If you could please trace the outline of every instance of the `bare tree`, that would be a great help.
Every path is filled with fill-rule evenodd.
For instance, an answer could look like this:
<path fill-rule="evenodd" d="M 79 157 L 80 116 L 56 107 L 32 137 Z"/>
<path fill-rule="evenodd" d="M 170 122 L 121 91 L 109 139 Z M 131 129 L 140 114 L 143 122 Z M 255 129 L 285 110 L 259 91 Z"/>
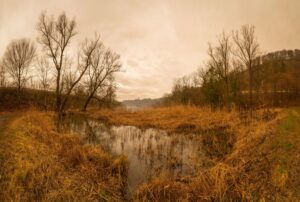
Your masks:
<path fill-rule="evenodd" d="M 219 77 L 224 81 L 225 85 L 225 101 L 227 108 L 228 109 L 229 109 L 230 99 L 230 80 L 229 82 L 231 59 L 231 51 L 232 47 L 230 42 L 229 40 L 229 36 L 227 35 L 223 32 L 221 36 L 218 41 L 218 45 L 216 47 L 212 47 L 211 43 L 209 46 L 208 54 L 210 58 L 210 60 L 208 64 L 210 68 L 214 68 Z"/>
<path fill-rule="evenodd" d="M 19 98 L 19 102 L 20 100 L 20 96 L 21 90 L 24 86 L 29 78 L 28 73 L 29 67 L 35 56 L 36 49 L 34 44 L 28 39 L 22 39 L 18 40 L 15 40 L 11 42 L 8 46 L 4 55 L 3 64 L 17 87 Z"/>
<path fill-rule="evenodd" d="M 105 48 L 102 43 L 98 45 L 96 50 L 92 56 L 91 64 L 88 68 L 87 73 L 86 85 L 88 94 L 87 98 L 83 107 L 83 111 L 85 111 L 92 98 L 99 100 L 100 99 L 97 95 L 97 93 L 103 94 L 103 91 L 107 92 L 101 97 L 107 97 L 112 91 L 111 81 L 113 81 L 114 77 L 114 73 L 120 71 L 121 68 L 120 57 L 119 55 L 110 50 Z"/>
<path fill-rule="evenodd" d="M 238 59 L 243 65 L 246 69 L 248 73 L 249 77 L 249 101 L 251 116 L 252 118 L 253 104 L 253 90 L 254 68 L 256 59 L 259 55 L 259 45 L 256 39 L 255 34 L 255 30 L 254 26 L 247 25 L 243 25 L 240 31 L 235 31 L 233 34 L 233 39 L 235 43 L 236 47 L 236 49 L 234 53 Z"/>
<path fill-rule="evenodd" d="M 57 19 L 47 17 L 45 13 L 42 13 L 40 17 L 38 22 L 37 29 L 39 33 L 38 41 L 41 43 L 49 58 L 51 58 L 54 64 L 56 71 L 56 109 L 58 112 L 61 111 L 62 104 L 61 89 L 61 79 L 63 68 L 63 62 L 65 58 L 66 54 L 66 50 L 70 43 L 72 38 L 76 35 L 76 23 L 74 19 L 69 19 L 65 13 L 60 14 Z"/>
<path fill-rule="evenodd" d="M 98 91 L 93 97 L 93 98 L 98 101 L 100 107 L 101 106 L 104 104 L 107 106 L 112 106 L 110 105 L 114 103 L 113 102 L 116 96 L 115 91 L 116 93 L 116 86 L 114 82 L 114 79 L 110 80 L 112 81 L 106 82 L 108 83 L 101 88 L 100 87 Z"/>
<path fill-rule="evenodd" d="M 38 58 L 37 61 L 37 72 L 40 85 L 42 90 L 48 90 L 50 86 L 51 78 L 51 74 L 50 69 L 51 71 L 51 65 L 50 65 L 48 60 L 42 56 L 43 57 Z"/>
<path fill-rule="evenodd" d="M 67 59 L 66 50 L 69 45 L 71 40 L 76 34 L 75 27 L 76 29 L 76 24 L 75 19 L 71 20 L 63 13 L 56 19 L 46 17 L 45 13 L 42 13 L 37 28 L 40 34 L 39 41 L 47 52 L 47 54 L 52 60 L 56 69 L 56 109 L 60 114 L 64 111 L 66 104 L 71 93 L 74 88 L 79 82 L 89 66 L 91 62 L 91 57 L 97 46 L 99 42 L 99 38 L 90 41 L 86 40 L 78 57 L 78 63 L 76 68 L 71 69 L 75 71 L 75 74 L 68 72 L 63 80 L 62 75 L 65 71 L 66 72 L 64 68 L 66 67 L 65 63 Z M 65 88 L 63 92 L 62 84 Z M 72 74 L 72 78 L 68 77 Z"/>
<path fill-rule="evenodd" d="M 68 100 L 69 96 L 74 88 L 79 82 L 85 73 L 92 64 L 93 62 L 93 56 L 97 51 L 97 47 L 101 44 L 99 36 L 95 36 L 95 39 L 91 40 L 86 39 L 82 46 L 81 51 L 78 56 L 78 61 L 77 68 L 75 74 L 70 71 L 67 73 L 65 78 L 66 92 L 64 96 L 64 98 L 61 105 L 60 111 L 63 111 Z"/>

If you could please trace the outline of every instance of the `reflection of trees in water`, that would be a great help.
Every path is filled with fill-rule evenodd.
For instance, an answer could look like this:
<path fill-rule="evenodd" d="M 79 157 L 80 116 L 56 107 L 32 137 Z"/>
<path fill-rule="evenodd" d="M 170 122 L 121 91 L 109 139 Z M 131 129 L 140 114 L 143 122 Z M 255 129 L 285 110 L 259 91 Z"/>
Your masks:
<path fill-rule="evenodd" d="M 153 177 L 168 173 L 173 176 L 180 175 L 184 175 L 188 173 L 193 173 L 198 166 L 194 165 L 202 161 L 198 159 L 201 158 L 201 141 L 193 136 L 177 134 L 169 134 L 159 130 L 151 129 L 141 130 L 137 128 L 129 126 L 125 126 L 115 127 L 117 126 L 108 127 L 100 122 L 83 116 L 71 116 L 65 122 L 69 129 L 73 131 L 81 134 L 86 143 L 99 145 L 106 151 L 117 154 L 123 154 L 127 156 L 129 161 L 129 169 L 138 170 L 138 173 L 143 173 L 141 177 L 137 180 L 140 182 L 144 182 Z M 136 174 L 134 171 L 132 174 Z"/>
<path fill-rule="evenodd" d="M 92 126 L 92 125 L 86 117 L 85 120 L 85 125 L 86 125 L 85 129 L 86 141 L 91 144 L 96 144 L 97 142 L 97 137 L 95 127 Z"/>

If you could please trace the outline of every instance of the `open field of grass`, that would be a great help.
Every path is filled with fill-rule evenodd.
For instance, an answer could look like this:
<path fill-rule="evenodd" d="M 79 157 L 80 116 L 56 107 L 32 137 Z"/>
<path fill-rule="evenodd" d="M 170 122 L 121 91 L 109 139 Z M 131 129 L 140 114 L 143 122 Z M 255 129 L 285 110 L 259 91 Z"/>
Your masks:
<path fill-rule="evenodd" d="M 298 201 L 300 197 L 300 155 L 300 108 L 264 110 L 256 112 L 254 118 L 250 121 L 237 112 L 213 112 L 208 109 L 178 106 L 170 108 L 159 108 L 136 112 L 116 111 L 103 110 L 103 111 L 88 112 L 90 116 L 103 120 L 111 124 L 124 125 L 133 125 L 143 128 L 151 127 L 164 129 L 170 132 L 198 132 L 202 136 L 205 148 L 212 158 L 211 165 L 199 170 L 195 175 L 182 177 L 157 176 L 148 182 L 139 186 L 134 196 L 134 201 Z M 32 111 L 23 112 L 2 112 L 0 122 L 0 153 L 1 173 L 0 190 L 0 201 L 40 200 L 45 201 L 125 201 L 124 194 L 128 161 L 123 157 L 114 157 L 95 146 L 86 144 L 78 136 L 56 132 L 51 113 Z M 222 131 L 222 136 L 211 132 Z"/>
<path fill-rule="evenodd" d="M 56 132 L 51 116 L 45 113 L 33 111 L 29 111 L 24 113 L 1 113 L 1 117 L 6 122 L 0 122 L 2 128 L 0 136 L 1 144 L 0 143 L 1 165 L 0 172 L 1 176 L 0 183 L 0 201 L 93 201 L 97 200 L 104 201 L 119 201 L 123 199 L 124 190 L 126 182 L 126 177 L 127 161 L 125 157 L 114 157 L 103 151 L 98 147 L 84 144 L 82 140 L 77 136 L 69 134 L 60 134 Z"/>

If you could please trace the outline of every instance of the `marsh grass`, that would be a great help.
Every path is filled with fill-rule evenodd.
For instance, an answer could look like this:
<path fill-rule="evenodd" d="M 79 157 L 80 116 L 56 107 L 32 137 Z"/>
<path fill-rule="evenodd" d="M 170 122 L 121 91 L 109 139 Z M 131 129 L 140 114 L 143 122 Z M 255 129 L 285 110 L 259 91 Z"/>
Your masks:
<path fill-rule="evenodd" d="M 214 129 L 223 132 L 225 136 L 220 135 L 220 133 L 204 133 L 203 140 L 207 148 L 209 153 L 222 154 L 219 158 L 215 158 L 214 162 L 209 168 L 199 170 L 199 172 L 193 176 L 181 178 L 174 178 L 161 176 L 154 179 L 150 182 L 139 187 L 136 193 L 136 200 L 139 201 L 295 201 L 299 200 L 299 170 L 300 166 L 299 153 L 300 116 L 299 109 L 275 109 L 271 110 L 257 110 L 252 120 L 247 117 L 242 118 L 238 113 L 232 112 L 224 116 L 222 112 L 211 112 L 197 113 L 197 120 L 200 125 L 195 128 L 201 128 L 206 132 Z M 173 114 L 173 121 L 179 119 L 183 115 L 179 113 L 176 118 L 173 112 L 168 112 Z M 212 120 L 206 121 L 207 115 Z M 174 124 L 168 127 L 174 129 Z M 159 127 L 167 127 L 165 126 L 159 125 Z M 172 109 L 175 111 L 180 109 Z"/>
<path fill-rule="evenodd" d="M 0 197 L 1 201 L 107 201 L 119 201 L 123 199 L 126 184 L 127 166 L 127 159 L 124 157 L 114 157 L 95 146 L 84 144 L 82 140 L 77 136 L 69 134 L 57 134 L 50 114 L 34 111 L 29 111 L 12 121 L 9 125 L 7 129 L 8 136 L 1 146 L 0 149 L 5 159 L 1 168 L 1 181 L 0 185 L 1 191 Z"/>
<path fill-rule="evenodd" d="M 118 125 L 132 125 L 141 128 L 156 128 L 165 130 L 169 132 L 190 132 L 188 133 L 197 132 L 195 133 L 204 132 L 210 130 L 215 130 L 219 128 L 225 128 L 231 126 L 229 125 L 240 123 L 238 116 L 238 113 L 234 110 L 230 112 L 222 111 L 218 111 L 212 112 L 209 107 L 202 107 L 202 108 L 191 106 L 184 106 L 178 105 L 178 106 L 155 108 L 146 109 L 141 111 L 137 111 L 133 112 L 121 109 L 117 110 L 104 109 L 100 110 L 95 110 L 91 109 L 87 112 L 92 117 L 109 124 Z"/>
<path fill-rule="evenodd" d="M 162 173 L 139 186 L 134 196 L 134 201 L 297 201 L 300 197 L 300 184 L 299 180 L 300 166 L 299 152 L 300 146 L 300 108 L 286 109 L 260 110 L 255 112 L 253 120 L 247 117 L 241 117 L 239 113 L 234 111 L 228 113 L 220 111 L 213 112 L 208 109 L 178 106 L 173 108 L 165 108 L 151 109 L 139 112 L 113 111 L 105 110 L 101 112 L 90 112 L 92 116 L 112 124 L 123 125 L 133 125 L 142 128 L 153 127 L 167 130 L 168 132 L 177 131 L 186 131 L 200 133 L 206 151 L 210 158 L 209 166 L 199 169 L 193 176 L 176 176 L 166 173 Z M 80 138 L 69 134 L 57 134 L 53 128 L 53 124 L 48 114 L 37 112 L 30 112 L 10 123 L 8 129 L 10 136 L 4 145 L 0 146 L 4 166 L 1 170 L 1 200 L 7 201 L 12 200 L 19 201 L 24 198 L 28 200 L 61 201 L 92 201 L 96 200 L 105 201 L 123 201 L 124 187 L 126 183 L 127 161 L 125 157 L 115 158 L 93 145 L 85 145 Z M 170 166 L 178 164 L 176 158 L 170 158 Z M 172 144 L 179 144 L 176 138 Z M 148 151 L 152 153 L 152 147 Z"/>

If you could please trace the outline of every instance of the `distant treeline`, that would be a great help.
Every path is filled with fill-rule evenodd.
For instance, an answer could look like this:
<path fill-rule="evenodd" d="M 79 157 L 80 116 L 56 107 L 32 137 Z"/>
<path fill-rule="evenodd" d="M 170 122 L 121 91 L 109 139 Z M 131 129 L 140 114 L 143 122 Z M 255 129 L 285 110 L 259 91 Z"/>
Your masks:
<path fill-rule="evenodd" d="M 179 104 L 205 105 L 209 104 L 213 107 L 226 107 L 230 108 L 234 106 L 241 109 L 247 109 L 252 105 L 253 107 L 278 106 L 283 106 L 300 105 L 300 50 L 295 50 L 285 50 L 269 53 L 255 58 L 253 69 L 252 87 L 253 91 L 252 100 L 249 99 L 249 73 L 245 67 L 237 62 L 232 62 L 232 65 L 225 78 L 217 67 L 209 64 L 205 68 L 205 70 L 201 69 L 191 74 L 178 79 L 175 82 L 171 94 L 166 96 L 166 104 L 174 103 Z M 226 92 L 227 86 L 226 81 L 228 82 L 228 96 Z"/>
<path fill-rule="evenodd" d="M 0 87 L 0 111 L 7 110 L 11 110 L 22 109 L 32 107 L 37 108 L 43 110 L 53 110 L 55 107 L 55 103 L 56 99 L 54 91 L 40 90 L 36 89 L 24 88 L 21 92 L 21 101 L 18 100 L 19 93 L 16 87 Z M 101 107 L 110 108 L 115 107 L 120 105 L 120 103 L 109 97 L 107 97 L 101 100 L 94 99 L 90 102 L 91 107 Z M 71 94 L 69 100 L 67 104 L 67 108 L 73 108 L 80 109 L 84 103 L 86 99 L 82 94 L 76 93 Z"/>

